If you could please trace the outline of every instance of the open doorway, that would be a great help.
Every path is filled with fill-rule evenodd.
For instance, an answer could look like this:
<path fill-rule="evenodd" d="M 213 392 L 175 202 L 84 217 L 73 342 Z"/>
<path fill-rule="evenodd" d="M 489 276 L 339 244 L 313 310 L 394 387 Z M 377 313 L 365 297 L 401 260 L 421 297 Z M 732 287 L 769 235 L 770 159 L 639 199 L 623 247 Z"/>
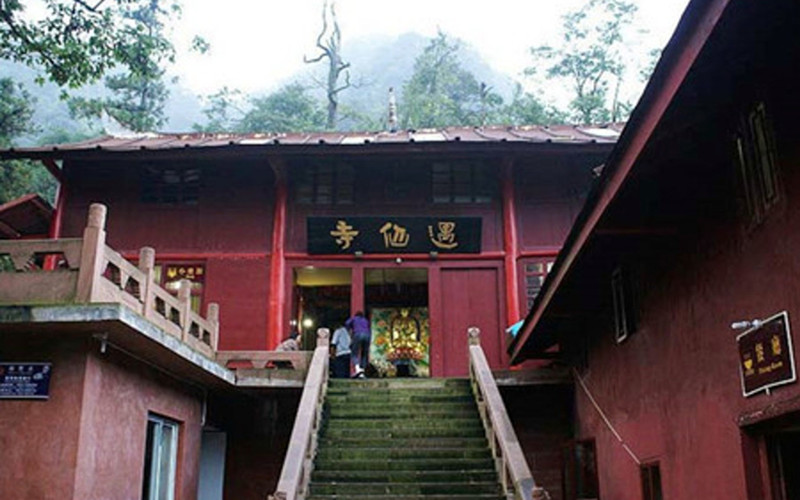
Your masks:
<path fill-rule="evenodd" d="M 375 268 L 365 270 L 364 279 L 365 287 L 364 300 L 372 331 L 372 342 L 370 350 L 370 362 L 380 375 L 386 377 L 430 377 L 429 343 L 430 345 L 428 301 L 428 271 L 424 268 Z"/>
<path fill-rule="evenodd" d="M 328 328 L 332 332 L 347 319 L 350 313 L 352 274 L 350 268 L 326 268 L 311 266 L 295 267 L 292 300 L 292 317 L 291 322 L 292 330 L 302 334 L 302 350 L 313 350 L 316 345 L 316 329 L 323 327 Z"/>

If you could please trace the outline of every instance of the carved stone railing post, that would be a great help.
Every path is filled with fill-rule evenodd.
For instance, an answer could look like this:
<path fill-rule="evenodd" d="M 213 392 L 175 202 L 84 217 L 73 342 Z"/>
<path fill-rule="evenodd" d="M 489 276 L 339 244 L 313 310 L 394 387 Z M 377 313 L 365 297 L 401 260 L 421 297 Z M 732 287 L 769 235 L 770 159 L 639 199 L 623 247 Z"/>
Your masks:
<path fill-rule="evenodd" d="M 512 425 L 490 367 L 480 344 L 480 329 L 475 326 L 467 329 L 469 344 L 469 370 L 471 382 L 481 416 L 503 489 L 506 494 L 513 493 L 514 500 L 543 500 L 548 498 L 547 492 L 539 487 L 535 483 Z"/>
<path fill-rule="evenodd" d="M 140 249 L 139 256 L 138 266 L 146 275 L 143 285 L 142 295 L 143 299 L 143 315 L 148 319 L 152 316 L 154 307 L 154 298 L 153 287 L 156 286 L 155 281 L 155 250 L 151 247 L 144 247 Z"/>
<path fill-rule="evenodd" d="M 208 304 L 207 309 L 207 319 L 211 322 L 213 327 L 211 333 L 211 347 L 214 352 L 217 352 L 218 348 L 219 334 L 219 307 L 218 303 L 213 302 Z"/>
<path fill-rule="evenodd" d="M 107 208 L 101 204 L 95 203 L 90 206 L 86 227 L 83 234 L 83 241 L 81 255 L 81 261 L 76 292 L 76 301 L 81 302 L 92 302 L 96 297 L 99 284 L 99 279 L 104 271 L 103 265 L 106 235 L 105 228 Z"/>
<path fill-rule="evenodd" d="M 182 333 L 182 340 L 186 343 L 188 337 L 191 324 L 189 320 L 189 315 L 191 311 L 191 282 L 186 279 L 181 279 L 179 282 L 178 297 L 180 304 L 180 320 L 179 320 Z"/>
<path fill-rule="evenodd" d="M 468 334 L 469 346 L 474 346 L 472 345 L 479 346 L 480 344 L 480 335 L 481 333 L 479 327 L 468 327 Z"/>

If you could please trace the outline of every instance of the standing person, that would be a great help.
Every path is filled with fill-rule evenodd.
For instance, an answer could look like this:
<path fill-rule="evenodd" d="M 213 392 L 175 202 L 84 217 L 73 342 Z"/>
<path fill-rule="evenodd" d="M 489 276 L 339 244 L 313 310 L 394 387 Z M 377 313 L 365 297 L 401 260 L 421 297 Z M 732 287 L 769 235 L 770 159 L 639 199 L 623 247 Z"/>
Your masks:
<path fill-rule="evenodd" d="M 357 311 L 353 317 L 347 320 L 345 326 L 353 331 L 353 350 L 352 355 L 355 366 L 354 376 L 360 378 L 365 378 L 365 370 L 368 365 L 368 357 L 371 340 L 370 325 L 368 320 L 362 311 Z"/>
<path fill-rule="evenodd" d="M 332 364 L 333 378 L 348 378 L 350 374 L 351 342 L 350 332 L 342 323 L 334 332 L 331 343 L 331 350 L 333 351 L 334 359 Z"/>

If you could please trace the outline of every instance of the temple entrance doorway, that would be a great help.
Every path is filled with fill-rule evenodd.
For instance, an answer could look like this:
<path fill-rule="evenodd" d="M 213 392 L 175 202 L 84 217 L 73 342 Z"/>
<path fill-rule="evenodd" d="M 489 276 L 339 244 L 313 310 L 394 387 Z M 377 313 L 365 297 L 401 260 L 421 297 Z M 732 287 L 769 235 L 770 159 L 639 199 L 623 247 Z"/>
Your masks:
<path fill-rule="evenodd" d="M 374 268 L 364 270 L 364 300 L 366 311 L 371 323 L 372 341 L 370 351 L 370 363 L 382 377 L 430 377 L 430 362 L 429 349 L 430 345 L 428 295 L 428 270 L 424 268 Z"/>
<path fill-rule="evenodd" d="M 350 314 L 352 275 L 351 269 L 344 267 L 319 267 L 309 266 L 295 267 L 293 273 L 294 281 L 292 290 L 292 318 L 290 322 L 292 331 L 296 331 L 302 335 L 302 350 L 313 350 L 316 346 L 316 332 L 318 328 L 329 328 L 331 332 L 344 323 Z"/>

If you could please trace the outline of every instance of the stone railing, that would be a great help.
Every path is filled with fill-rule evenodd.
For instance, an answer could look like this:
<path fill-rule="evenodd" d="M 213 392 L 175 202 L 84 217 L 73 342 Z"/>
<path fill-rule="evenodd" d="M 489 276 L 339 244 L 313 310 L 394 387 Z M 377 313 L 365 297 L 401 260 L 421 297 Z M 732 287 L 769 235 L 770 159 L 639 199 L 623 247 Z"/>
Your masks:
<path fill-rule="evenodd" d="M 141 248 L 138 268 L 105 244 L 106 206 L 92 203 L 82 239 L 34 240 L 0 241 L 0 304 L 16 305 L 94 303 L 120 303 L 149 320 L 166 332 L 213 359 L 217 347 L 219 328 L 219 309 L 216 303 L 209 304 L 206 319 L 191 310 L 191 283 L 187 280 L 181 281 L 177 298 L 154 281 L 155 251 L 150 247 Z"/>
<path fill-rule="evenodd" d="M 469 372 L 472 386 L 504 491 L 507 496 L 512 495 L 515 500 L 545 500 L 551 498 L 544 489 L 536 486 L 523 452 L 515 433 L 493 375 L 480 343 L 480 329 L 471 326 L 468 330 L 469 344 Z"/>
<path fill-rule="evenodd" d="M 288 368 L 299 371 L 306 371 L 313 353 L 312 351 L 237 351 L 229 350 L 227 351 L 217 351 L 216 356 L 216 361 L 224 366 L 234 369 L 245 367 L 254 369 L 277 368 Z"/>
<path fill-rule="evenodd" d="M 299 500 L 305 498 L 316 452 L 318 431 L 322 421 L 322 410 L 327 387 L 329 355 L 329 330 L 321 327 L 318 331 L 317 345 L 311 361 L 286 454 L 275 494 L 269 496 L 269 500 Z"/>

